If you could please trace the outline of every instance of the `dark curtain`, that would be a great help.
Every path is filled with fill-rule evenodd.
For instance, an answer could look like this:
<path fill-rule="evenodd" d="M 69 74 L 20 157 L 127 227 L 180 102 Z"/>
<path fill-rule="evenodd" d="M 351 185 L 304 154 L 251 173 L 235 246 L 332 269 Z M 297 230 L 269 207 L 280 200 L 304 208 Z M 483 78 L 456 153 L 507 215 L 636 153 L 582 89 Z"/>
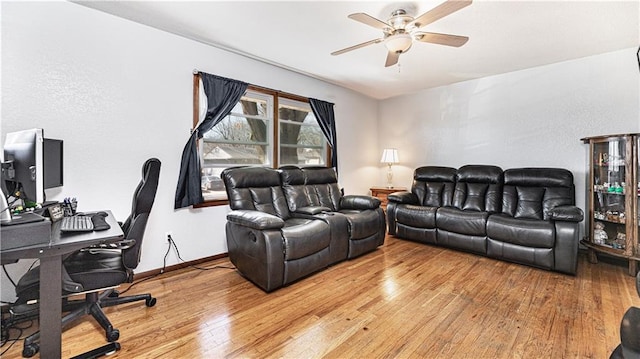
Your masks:
<path fill-rule="evenodd" d="M 197 150 L 197 140 L 202 138 L 205 133 L 227 116 L 238 102 L 247 89 L 249 84 L 242 82 L 201 72 L 199 72 L 208 101 L 207 112 L 205 118 L 192 133 L 184 148 L 182 155 L 180 171 L 176 191 L 174 208 L 177 209 L 204 202 L 201 190 L 201 170 Z"/>
<path fill-rule="evenodd" d="M 338 168 L 337 147 L 335 120 L 333 108 L 334 104 L 316 99 L 309 98 L 309 102 L 312 110 L 331 148 L 331 162 L 337 173 Z"/>

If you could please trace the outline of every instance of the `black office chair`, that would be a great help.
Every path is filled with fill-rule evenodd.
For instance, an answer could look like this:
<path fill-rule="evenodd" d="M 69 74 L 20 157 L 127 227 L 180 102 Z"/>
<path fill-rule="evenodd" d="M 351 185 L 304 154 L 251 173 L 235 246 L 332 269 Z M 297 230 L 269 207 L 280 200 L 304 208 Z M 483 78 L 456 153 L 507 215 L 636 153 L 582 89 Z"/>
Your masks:
<path fill-rule="evenodd" d="M 161 163 L 158 159 L 152 158 L 143 163 L 142 178 L 134 193 L 131 214 L 121 226 L 124 233 L 124 240 L 111 247 L 88 248 L 73 253 L 63 260 L 63 290 L 65 295 L 71 295 L 75 293 L 86 292 L 84 300 L 63 300 L 63 312 L 68 313 L 62 319 L 63 328 L 73 321 L 90 313 L 105 330 L 107 342 L 116 342 L 119 337 L 119 330 L 114 328 L 101 308 L 143 300 L 148 308 L 155 305 L 157 299 L 148 294 L 120 297 L 115 288 L 121 284 L 133 281 L 133 271 L 138 265 L 141 254 L 141 247 L 147 222 L 157 191 Z M 39 267 L 35 267 L 22 277 L 16 286 L 17 306 L 39 297 Z M 24 342 L 23 357 L 31 357 L 37 353 L 39 349 L 37 342 L 39 338 L 39 331 L 26 338 Z"/>
<path fill-rule="evenodd" d="M 620 325 L 620 332 L 621 342 L 611 354 L 610 359 L 640 359 L 640 308 L 636 307 L 630 307 L 624 315 Z M 639 297 L 640 295 L 640 270 L 636 276 L 636 287 Z"/>

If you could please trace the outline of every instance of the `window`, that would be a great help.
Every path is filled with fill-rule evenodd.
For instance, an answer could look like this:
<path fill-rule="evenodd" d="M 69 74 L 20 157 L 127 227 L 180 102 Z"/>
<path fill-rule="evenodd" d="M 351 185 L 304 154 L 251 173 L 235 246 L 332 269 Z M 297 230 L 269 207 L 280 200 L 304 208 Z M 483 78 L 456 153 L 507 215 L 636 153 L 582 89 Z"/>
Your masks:
<path fill-rule="evenodd" d="M 202 165 L 202 191 L 205 201 L 204 205 L 227 204 L 226 192 L 220 174 L 226 167 L 250 165 L 276 168 L 285 165 L 327 165 L 328 151 L 327 142 L 307 100 L 294 95 L 287 95 L 250 86 L 246 93 L 228 116 L 206 133 L 199 144 L 199 153 Z M 202 108 L 206 108 L 206 98 L 200 84 L 199 101 L 194 111 L 204 117 Z"/>

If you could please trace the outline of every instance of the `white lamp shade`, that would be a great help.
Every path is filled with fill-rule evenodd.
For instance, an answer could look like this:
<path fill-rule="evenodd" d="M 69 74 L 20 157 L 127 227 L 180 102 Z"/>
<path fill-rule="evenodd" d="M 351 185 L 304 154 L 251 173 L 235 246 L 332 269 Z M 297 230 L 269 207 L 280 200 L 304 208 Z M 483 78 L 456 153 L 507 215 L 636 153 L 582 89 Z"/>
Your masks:
<path fill-rule="evenodd" d="M 389 51 L 396 53 L 403 53 L 407 51 L 411 47 L 413 40 L 410 34 L 406 33 L 402 33 L 398 34 L 392 35 L 385 39 L 384 44 Z"/>
<path fill-rule="evenodd" d="M 399 162 L 398 152 L 397 149 L 392 148 L 390 149 L 384 149 L 383 152 L 380 163 L 386 163 L 390 164 Z"/>

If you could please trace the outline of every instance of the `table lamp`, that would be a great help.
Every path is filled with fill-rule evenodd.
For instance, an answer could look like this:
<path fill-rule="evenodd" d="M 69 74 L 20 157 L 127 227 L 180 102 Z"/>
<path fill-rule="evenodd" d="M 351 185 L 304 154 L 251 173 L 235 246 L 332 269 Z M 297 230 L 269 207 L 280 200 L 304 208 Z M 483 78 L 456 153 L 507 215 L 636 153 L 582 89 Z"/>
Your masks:
<path fill-rule="evenodd" d="M 385 149 L 384 148 L 380 163 L 385 163 L 388 165 L 387 178 L 387 188 L 393 188 L 392 180 L 393 178 L 392 165 L 399 162 L 397 149 L 393 148 L 388 149 Z"/>

